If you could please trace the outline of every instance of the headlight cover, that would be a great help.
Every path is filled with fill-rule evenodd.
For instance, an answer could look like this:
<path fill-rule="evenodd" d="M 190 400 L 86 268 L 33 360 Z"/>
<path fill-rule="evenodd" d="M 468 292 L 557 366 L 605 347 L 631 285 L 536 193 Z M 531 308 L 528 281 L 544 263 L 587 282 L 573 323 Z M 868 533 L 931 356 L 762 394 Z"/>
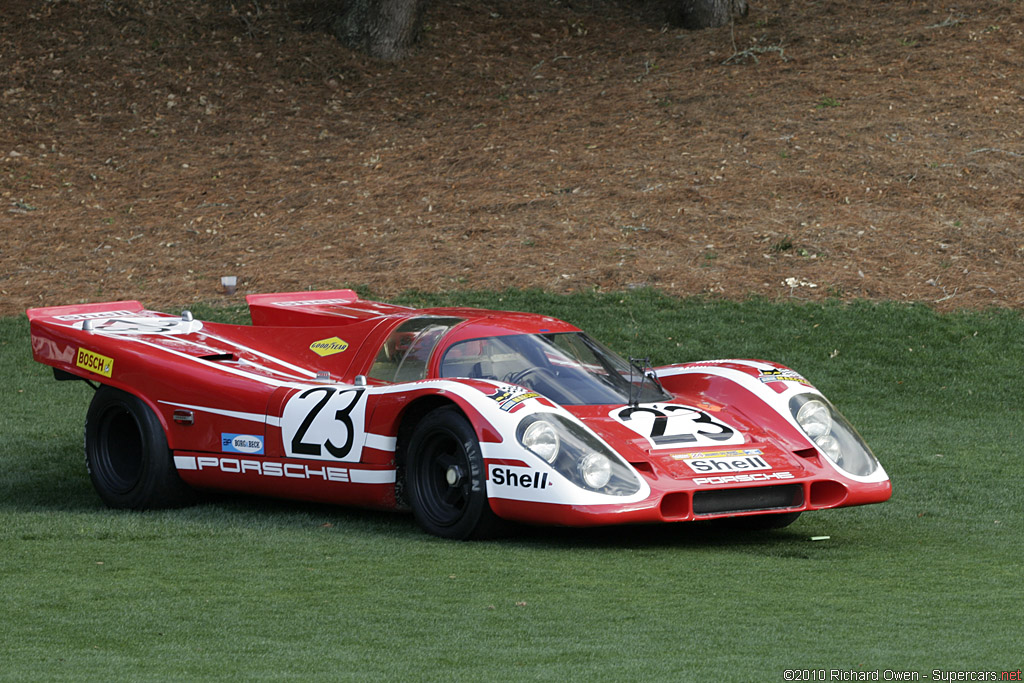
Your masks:
<path fill-rule="evenodd" d="M 540 413 L 527 416 L 518 424 L 517 435 L 520 444 L 552 466 L 562 475 L 577 485 L 585 489 L 608 495 L 625 496 L 632 495 L 640 490 L 640 483 L 633 471 L 612 451 L 584 428 L 563 416 L 553 413 Z"/>
<path fill-rule="evenodd" d="M 524 446 L 550 464 L 554 462 L 558 454 L 560 446 L 560 440 L 556 429 L 552 423 L 546 420 L 540 419 L 530 422 L 522 431 L 520 440 Z"/>
<path fill-rule="evenodd" d="M 853 475 L 863 477 L 871 475 L 880 465 L 866 444 L 849 422 L 823 397 L 817 395 L 801 394 L 792 398 L 789 406 L 795 420 L 808 437 L 828 459 L 841 469 Z"/>

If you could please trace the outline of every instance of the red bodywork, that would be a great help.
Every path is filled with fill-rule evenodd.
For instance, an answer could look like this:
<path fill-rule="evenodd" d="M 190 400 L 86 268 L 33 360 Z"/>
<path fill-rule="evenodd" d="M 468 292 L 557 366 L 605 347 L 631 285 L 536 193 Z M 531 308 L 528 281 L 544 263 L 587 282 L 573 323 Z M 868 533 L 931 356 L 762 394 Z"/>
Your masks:
<path fill-rule="evenodd" d="M 360 300 L 351 290 L 249 296 L 252 326 L 200 322 L 145 310 L 137 300 L 28 310 L 34 358 L 57 369 L 59 378 L 74 377 L 112 386 L 139 397 L 159 417 L 181 479 L 195 488 L 246 492 L 286 498 L 388 509 L 403 506 L 399 482 L 405 437 L 422 415 L 440 405 L 455 405 L 470 421 L 483 449 L 490 507 L 499 517 L 538 524 L 579 525 L 676 521 L 791 512 L 881 502 L 891 497 L 891 484 L 880 466 L 868 476 L 850 475 L 824 456 L 782 406 L 791 394 L 816 391 L 798 374 L 764 361 L 716 361 L 658 368 L 659 380 L 673 398 L 663 405 L 646 408 L 608 405 L 556 405 L 545 397 L 519 394 L 525 407 L 498 405 L 495 395 L 504 385 L 497 381 L 438 377 L 440 358 L 455 343 L 487 337 L 578 331 L 566 322 L 539 315 L 450 308 L 420 310 Z M 548 410 L 566 411 L 612 449 L 638 476 L 642 493 L 621 499 L 573 489 L 517 441 L 514 424 L 523 413 Z M 373 378 L 374 363 L 413 340 L 391 336 L 405 322 L 426 317 L 455 320 L 429 356 L 424 377 L 407 382 L 384 382 Z M 684 427 L 678 444 L 658 443 L 649 435 L 675 420 Z M 700 431 L 702 424 L 722 424 L 709 436 Z M 729 431 L 731 441 L 713 442 Z"/>

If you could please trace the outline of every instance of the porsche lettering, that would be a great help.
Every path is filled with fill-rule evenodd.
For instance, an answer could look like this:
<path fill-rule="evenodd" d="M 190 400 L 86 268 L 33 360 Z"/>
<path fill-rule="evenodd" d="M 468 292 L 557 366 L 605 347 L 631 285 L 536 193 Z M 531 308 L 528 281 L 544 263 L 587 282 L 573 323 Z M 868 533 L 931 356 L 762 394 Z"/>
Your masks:
<path fill-rule="evenodd" d="M 192 469 L 199 471 L 214 469 L 230 474 L 245 474 L 250 473 L 262 476 L 341 482 L 350 482 L 349 469 L 328 466 L 320 467 L 294 463 L 216 457 L 212 456 L 195 457 L 194 462 L 184 462 L 180 459 L 176 459 L 176 465 L 181 469 Z"/>
<path fill-rule="evenodd" d="M 693 479 L 693 483 L 699 485 L 715 485 L 739 483 L 745 483 L 765 481 L 794 479 L 795 477 L 790 471 L 777 472 L 744 474 L 722 476 L 706 477 L 698 477 Z"/>

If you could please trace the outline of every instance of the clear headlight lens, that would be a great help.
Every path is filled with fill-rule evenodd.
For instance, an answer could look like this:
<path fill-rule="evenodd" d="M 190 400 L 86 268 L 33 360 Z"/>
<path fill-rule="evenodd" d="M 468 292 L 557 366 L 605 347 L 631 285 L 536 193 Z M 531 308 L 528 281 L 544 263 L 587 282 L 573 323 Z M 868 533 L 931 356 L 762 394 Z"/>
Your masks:
<path fill-rule="evenodd" d="M 612 475 L 612 465 L 608 458 L 598 453 L 590 453 L 582 458 L 578 463 L 578 470 L 584 481 L 591 489 L 600 489 L 607 485 Z"/>
<path fill-rule="evenodd" d="M 796 419 L 807 435 L 816 441 L 820 437 L 826 436 L 831 432 L 833 421 L 827 406 L 821 400 L 809 400 L 797 410 Z"/>
<path fill-rule="evenodd" d="M 790 408 L 795 419 L 805 433 L 825 456 L 838 467 L 855 476 L 868 476 L 878 468 L 879 464 L 866 444 L 849 423 L 831 404 L 819 396 L 803 394 L 793 397 Z"/>
<path fill-rule="evenodd" d="M 537 413 L 524 417 L 517 429 L 517 437 L 522 446 L 546 462 L 567 479 L 580 487 L 607 495 L 628 496 L 640 490 L 641 484 L 636 474 L 616 453 L 612 451 L 587 429 L 574 421 L 555 413 Z"/>
<path fill-rule="evenodd" d="M 841 466 L 842 455 L 838 440 L 829 434 L 813 439 L 817 446 L 832 460 Z"/>
<path fill-rule="evenodd" d="M 559 452 L 560 441 L 555 427 L 545 419 L 539 419 L 530 423 L 525 429 L 522 436 L 523 445 L 550 464 L 553 463 Z"/>

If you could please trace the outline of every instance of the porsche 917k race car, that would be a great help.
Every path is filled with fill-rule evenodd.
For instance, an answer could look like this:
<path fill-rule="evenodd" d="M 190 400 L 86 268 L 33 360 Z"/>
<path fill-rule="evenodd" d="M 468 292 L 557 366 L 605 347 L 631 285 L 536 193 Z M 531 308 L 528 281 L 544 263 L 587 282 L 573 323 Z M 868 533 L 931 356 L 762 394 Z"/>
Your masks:
<path fill-rule="evenodd" d="M 785 527 L 803 511 L 882 502 L 892 495 L 888 475 L 847 420 L 800 373 L 760 360 L 717 360 L 650 368 L 625 360 L 568 323 L 541 315 L 458 308 L 417 309 L 362 300 L 351 290 L 249 295 L 252 325 L 219 324 L 147 310 L 137 300 L 29 309 L 33 358 L 53 367 L 56 379 L 86 379 L 96 390 L 84 420 L 87 469 L 101 500 L 113 508 L 145 509 L 186 505 L 201 491 L 228 491 L 383 509 L 411 509 L 419 525 L 430 534 L 457 539 L 487 536 L 502 520 L 535 524 L 585 526 L 740 518 L 759 528 Z"/>

